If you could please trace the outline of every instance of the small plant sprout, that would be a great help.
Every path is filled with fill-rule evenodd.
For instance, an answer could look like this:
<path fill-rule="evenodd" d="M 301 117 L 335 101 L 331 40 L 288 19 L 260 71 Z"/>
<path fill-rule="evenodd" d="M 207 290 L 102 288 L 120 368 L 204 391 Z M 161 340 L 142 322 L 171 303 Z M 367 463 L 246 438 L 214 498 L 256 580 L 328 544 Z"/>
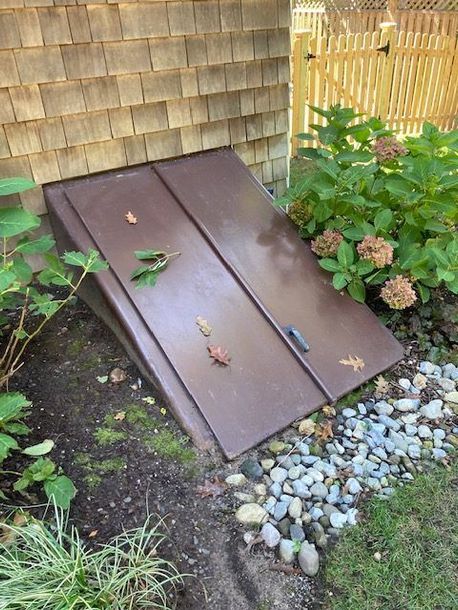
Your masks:
<path fill-rule="evenodd" d="M 168 253 L 164 251 L 151 249 L 135 251 L 135 256 L 138 260 L 153 261 L 149 264 L 139 266 L 131 273 L 130 280 L 136 280 L 136 288 L 142 288 L 147 286 L 154 287 L 157 281 L 159 273 L 165 270 L 168 265 L 170 260 L 175 257 L 180 255 L 180 252 L 176 252 Z"/>

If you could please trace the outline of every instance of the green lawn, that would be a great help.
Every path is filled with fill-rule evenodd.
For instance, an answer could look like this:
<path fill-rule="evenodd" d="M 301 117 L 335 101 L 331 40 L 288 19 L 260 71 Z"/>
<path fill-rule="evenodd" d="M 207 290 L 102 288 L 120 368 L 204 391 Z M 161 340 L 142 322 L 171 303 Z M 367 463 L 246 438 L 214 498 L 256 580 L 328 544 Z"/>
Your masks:
<path fill-rule="evenodd" d="M 458 606 L 458 464 L 456 461 L 450 470 L 440 467 L 429 473 L 419 476 L 413 483 L 398 489 L 389 501 L 374 500 L 368 505 L 366 521 L 345 532 L 340 542 L 328 555 L 325 574 L 327 593 L 327 609 L 332 610 L 456 610 Z M 381 561 L 373 557 L 375 553 L 381 553 Z"/>

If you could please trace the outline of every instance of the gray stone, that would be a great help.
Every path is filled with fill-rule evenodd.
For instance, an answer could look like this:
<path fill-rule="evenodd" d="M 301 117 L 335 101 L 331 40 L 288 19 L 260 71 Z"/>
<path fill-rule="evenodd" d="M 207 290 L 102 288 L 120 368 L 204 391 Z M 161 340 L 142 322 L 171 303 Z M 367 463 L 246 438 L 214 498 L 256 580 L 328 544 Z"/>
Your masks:
<path fill-rule="evenodd" d="M 290 536 L 292 540 L 298 540 L 301 542 L 305 540 L 305 534 L 303 528 L 299 525 L 295 523 L 290 526 L 290 531 L 289 529 Z"/>
<path fill-rule="evenodd" d="M 290 495 L 286 494 L 282 494 L 279 499 L 280 501 L 281 502 L 285 502 L 289 507 L 289 505 L 293 499 L 294 498 Z"/>
<path fill-rule="evenodd" d="M 411 384 L 410 380 L 406 378 L 400 378 L 398 381 L 398 383 L 404 390 L 409 391 Z"/>
<path fill-rule="evenodd" d="M 295 497 L 290 503 L 288 507 L 288 513 L 292 519 L 297 519 L 301 517 L 302 511 L 302 501 L 299 497 Z"/>
<path fill-rule="evenodd" d="M 417 373 L 413 379 L 412 382 L 413 386 L 418 390 L 420 390 L 424 389 L 427 385 L 427 377 L 421 373 Z"/>
<path fill-rule="evenodd" d="M 387 458 L 387 454 L 385 450 L 381 447 L 375 447 L 372 451 L 373 455 L 375 456 L 381 460 L 386 460 Z"/>
<path fill-rule="evenodd" d="M 262 467 L 257 460 L 251 459 L 247 459 L 240 465 L 240 470 L 248 479 L 252 479 L 254 480 L 262 478 L 264 472 Z"/>
<path fill-rule="evenodd" d="M 297 448 L 302 456 L 309 456 L 310 452 L 310 450 L 309 445 L 303 442 L 297 445 Z"/>
<path fill-rule="evenodd" d="M 417 427 L 411 424 L 406 424 L 405 427 L 405 433 L 410 437 L 412 437 L 416 435 L 418 431 Z"/>
<path fill-rule="evenodd" d="M 377 414 L 380 415 L 384 415 L 389 416 L 393 413 L 394 409 L 394 407 L 385 401 L 379 401 L 374 405 L 374 409 Z"/>
<path fill-rule="evenodd" d="M 347 419 L 353 417 L 357 415 L 357 411 L 351 408 L 344 408 L 342 411 L 342 416 Z"/>
<path fill-rule="evenodd" d="M 308 455 L 302 457 L 302 463 L 307 466 L 311 466 L 312 465 L 318 460 L 319 460 L 319 457 L 314 455 Z"/>
<path fill-rule="evenodd" d="M 311 524 L 312 538 L 317 546 L 324 549 L 327 545 L 327 539 L 324 528 L 320 523 L 315 522 Z"/>
<path fill-rule="evenodd" d="M 302 483 L 308 487 L 310 487 L 315 481 L 316 480 L 307 474 L 303 476 L 302 476 L 300 480 Z"/>
<path fill-rule="evenodd" d="M 244 474 L 239 473 L 237 474 L 232 474 L 225 478 L 225 482 L 231 487 L 242 486 L 247 482 L 247 480 Z"/>
<path fill-rule="evenodd" d="M 432 451 L 433 457 L 437 460 L 439 460 L 445 458 L 447 454 L 443 449 L 437 448 L 433 448 Z"/>
<path fill-rule="evenodd" d="M 269 514 L 273 514 L 277 501 L 274 496 L 270 496 L 262 506 Z"/>
<path fill-rule="evenodd" d="M 396 410 L 403 412 L 413 411 L 417 410 L 420 404 L 420 399 L 414 399 L 404 398 L 396 401 L 393 405 Z"/>
<path fill-rule="evenodd" d="M 280 542 L 281 538 L 280 532 L 270 523 L 265 523 L 262 528 L 260 534 L 264 542 L 268 547 L 273 548 L 277 546 Z"/>
<path fill-rule="evenodd" d="M 286 470 L 288 470 L 295 465 L 293 461 L 292 460 L 291 456 L 285 455 L 280 455 L 276 457 L 277 467 L 280 467 Z"/>
<path fill-rule="evenodd" d="M 293 466 L 293 467 L 289 469 L 288 474 L 289 479 L 294 480 L 299 479 L 304 472 L 304 467 L 302 464 L 299 466 Z"/>
<path fill-rule="evenodd" d="M 324 481 L 324 477 L 323 473 L 314 468 L 309 468 L 306 473 L 306 475 L 310 477 L 316 482 L 320 482 Z"/>
<path fill-rule="evenodd" d="M 362 488 L 359 482 L 354 478 L 350 478 L 346 481 L 346 485 L 349 493 L 354 495 L 362 491 Z"/>
<path fill-rule="evenodd" d="M 421 457 L 421 449 L 418 445 L 412 444 L 413 445 L 409 445 L 408 450 L 407 452 L 409 457 L 413 459 L 420 459 Z"/>
<path fill-rule="evenodd" d="M 315 482 L 310 488 L 311 495 L 317 497 L 322 498 L 324 499 L 328 494 L 328 490 L 325 484 L 321 482 Z"/>
<path fill-rule="evenodd" d="M 304 541 L 301 546 L 298 556 L 298 561 L 300 566 L 302 570 L 307 576 L 314 577 L 318 573 L 319 569 L 319 556 L 314 545 Z"/>
<path fill-rule="evenodd" d="M 287 513 L 288 508 L 288 504 L 289 503 L 280 501 L 276 505 L 274 511 L 274 520 L 279 521 L 285 517 Z"/>
<path fill-rule="evenodd" d="M 275 463 L 275 462 L 273 459 L 269 458 L 265 459 L 264 459 L 260 462 L 264 472 L 268 472 L 274 467 Z"/>
<path fill-rule="evenodd" d="M 430 419 L 438 419 L 443 417 L 442 407 L 443 405 L 443 401 L 439 399 L 436 399 L 431 401 L 426 405 L 420 408 L 420 412 L 425 418 Z"/>
<path fill-rule="evenodd" d="M 323 512 L 320 508 L 313 506 L 313 507 L 309 509 L 308 513 L 313 521 L 318 521 L 319 518 L 323 516 L 324 513 Z"/>
<path fill-rule="evenodd" d="M 287 477 L 289 472 L 285 469 L 280 467 L 276 467 L 272 469 L 270 473 L 270 477 L 274 482 L 283 483 Z"/>
<path fill-rule="evenodd" d="M 279 552 L 279 556 L 281 560 L 284 564 L 290 564 L 294 562 L 295 556 L 295 552 L 294 550 L 295 546 L 292 540 L 284 539 L 280 540 Z"/>
<path fill-rule="evenodd" d="M 442 378 L 438 380 L 438 385 L 446 392 L 451 392 L 455 391 L 456 385 L 454 381 L 450 379 L 444 378 Z"/>
<path fill-rule="evenodd" d="M 453 375 L 457 372 L 457 368 L 454 364 L 450 363 L 444 365 L 441 370 L 443 377 L 453 379 Z"/>
<path fill-rule="evenodd" d="M 432 375 L 435 369 L 435 365 L 432 363 L 428 361 L 422 361 L 421 363 L 420 361 L 419 369 L 420 373 L 424 374 L 425 375 Z"/>
<path fill-rule="evenodd" d="M 408 444 L 406 440 L 397 432 L 393 430 L 390 430 L 389 434 L 389 438 L 396 448 L 402 450 L 403 452 L 407 452 L 408 446 Z"/>
<path fill-rule="evenodd" d="M 267 519 L 268 515 L 267 511 L 261 506 L 255 503 L 247 503 L 238 508 L 235 514 L 235 518 L 241 523 L 247 525 L 260 525 L 264 523 Z"/>
<path fill-rule="evenodd" d="M 441 428 L 435 428 L 433 432 L 434 439 L 443 440 L 444 440 L 446 436 L 446 432 Z"/>
<path fill-rule="evenodd" d="M 294 495 L 300 498 L 308 499 L 312 497 L 312 495 L 308 488 L 308 486 L 301 480 L 295 480 L 292 484 L 293 491 Z M 312 479 L 312 483 L 313 485 L 313 481 Z"/>
<path fill-rule="evenodd" d="M 428 439 L 432 438 L 433 435 L 431 429 L 427 426 L 422 424 L 418 426 L 418 436 L 423 439 Z"/>
<path fill-rule="evenodd" d="M 350 508 L 347 512 L 346 514 L 347 518 L 347 524 L 351 526 L 353 526 L 357 524 L 357 518 L 358 512 L 359 512 L 357 508 Z"/>
<path fill-rule="evenodd" d="M 337 529 L 341 528 L 346 524 L 347 520 L 347 515 L 340 512 L 336 512 L 338 513 L 332 513 L 330 516 L 330 520 L 331 526 Z"/>
<path fill-rule="evenodd" d="M 278 499 L 282 493 L 282 488 L 280 484 L 276 482 L 269 487 L 269 489 L 270 493 Z"/>
<path fill-rule="evenodd" d="M 396 420 L 388 416 L 384 415 L 380 415 L 379 417 L 379 421 L 385 426 L 391 430 L 393 430 L 397 433 L 401 428 L 401 427 L 400 423 Z"/>
<path fill-rule="evenodd" d="M 292 454 L 290 457 L 294 465 L 297 466 L 300 464 L 301 464 L 301 455 L 297 454 Z"/>
<path fill-rule="evenodd" d="M 280 531 L 282 535 L 286 537 L 289 536 L 289 531 L 291 526 L 291 522 L 288 518 L 284 518 L 278 522 L 277 526 Z"/>

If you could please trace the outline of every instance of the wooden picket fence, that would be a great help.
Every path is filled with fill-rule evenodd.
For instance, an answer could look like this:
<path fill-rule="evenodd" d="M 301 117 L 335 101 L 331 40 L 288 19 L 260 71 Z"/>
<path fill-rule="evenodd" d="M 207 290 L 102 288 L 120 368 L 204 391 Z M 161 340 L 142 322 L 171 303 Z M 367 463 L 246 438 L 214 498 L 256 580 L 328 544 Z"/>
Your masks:
<path fill-rule="evenodd" d="M 453 128 L 458 112 L 458 44 L 456 35 L 420 33 L 397 31 L 395 23 L 385 23 L 378 31 L 325 37 L 312 37 L 311 31 L 296 32 L 293 60 L 293 76 L 292 149 L 293 155 L 299 143 L 293 135 L 304 131 L 309 132 L 309 124 L 323 124 L 323 118 L 312 111 L 308 105 L 326 108 L 338 103 L 364 113 L 387 120 L 389 126 L 405 134 L 414 134 L 419 132 L 424 121 L 430 121 L 445 130 Z"/>

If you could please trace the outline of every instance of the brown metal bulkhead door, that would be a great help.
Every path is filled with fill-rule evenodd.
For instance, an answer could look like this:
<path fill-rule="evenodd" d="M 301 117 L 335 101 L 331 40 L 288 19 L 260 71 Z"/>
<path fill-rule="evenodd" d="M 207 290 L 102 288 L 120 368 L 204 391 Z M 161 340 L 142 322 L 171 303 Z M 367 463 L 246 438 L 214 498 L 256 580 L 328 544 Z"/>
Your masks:
<path fill-rule="evenodd" d="M 326 398 L 305 370 L 302 362 L 291 351 L 285 338 L 260 311 L 256 302 L 247 292 L 155 172 L 148 165 L 65 184 L 65 195 L 98 248 L 110 264 L 110 269 L 144 320 L 145 333 L 152 333 L 161 346 L 177 375 L 200 409 L 227 456 L 232 457 L 255 445 L 305 413 L 314 410 L 326 402 Z M 138 264 L 133 251 L 148 248 L 182 252 L 160 276 L 155 287 L 138 289 L 129 278 L 132 271 Z M 208 343 L 224 346 L 231 356 L 230 367 L 212 363 L 207 348 Z M 206 318 L 214 329 L 210 338 L 204 337 L 195 323 L 198 315 Z M 131 209 L 138 219 L 137 225 L 127 225 L 124 215 Z"/>

